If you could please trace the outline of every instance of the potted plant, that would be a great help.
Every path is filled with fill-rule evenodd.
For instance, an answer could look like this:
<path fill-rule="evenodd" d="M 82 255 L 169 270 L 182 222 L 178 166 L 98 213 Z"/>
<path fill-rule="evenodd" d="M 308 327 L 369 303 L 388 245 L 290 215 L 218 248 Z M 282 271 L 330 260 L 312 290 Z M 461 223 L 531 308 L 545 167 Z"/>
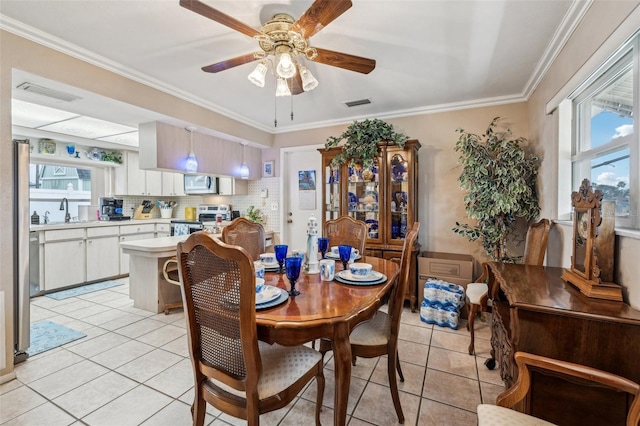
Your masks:
<path fill-rule="evenodd" d="M 264 216 L 260 209 L 256 208 L 252 205 L 248 207 L 247 212 L 245 218 L 253 222 L 257 223 L 264 224 Z"/>
<path fill-rule="evenodd" d="M 539 164 L 537 157 L 526 153 L 520 145 L 527 140 L 521 137 L 513 139 L 510 129 L 498 130 L 499 117 L 495 117 L 491 122 L 486 132 L 481 135 L 470 133 L 460 128 L 456 130 L 460 135 L 454 149 L 461 154 L 458 161 L 462 166 L 462 172 L 459 178 L 461 189 L 467 192 L 464 198 L 465 210 L 470 219 L 478 221 L 474 224 L 458 223 L 452 230 L 456 233 L 472 241 L 480 239 L 485 250 L 490 258 L 497 261 L 515 262 L 518 258 L 507 254 L 506 244 L 508 235 L 514 232 L 517 219 L 522 218 L 529 221 L 537 218 L 540 210 L 536 190 L 536 181 Z"/>
<path fill-rule="evenodd" d="M 408 138 L 404 133 L 395 131 L 392 125 L 380 119 L 368 119 L 361 121 L 355 121 L 347 127 L 346 131 L 337 137 L 330 136 L 325 143 L 326 150 L 337 146 L 343 141 L 342 151 L 331 161 L 334 166 L 345 163 L 348 159 L 350 165 L 354 165 L 357 159 L 362 162 L 362 166 L 366 169 L 372 166 L 374 159 L 379 155 L 379 143 L 394 144 L 403 147 Z"/>

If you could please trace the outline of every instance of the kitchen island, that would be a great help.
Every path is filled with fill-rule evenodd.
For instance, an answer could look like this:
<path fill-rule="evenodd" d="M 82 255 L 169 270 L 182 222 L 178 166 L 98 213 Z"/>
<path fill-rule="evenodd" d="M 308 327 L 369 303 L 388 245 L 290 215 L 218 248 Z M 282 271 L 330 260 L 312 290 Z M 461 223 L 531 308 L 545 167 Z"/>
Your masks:
<path fill-rule="evenodd" d="M 139 240 L 119 243 L 124 253 L 129 255 L 129 274 L 130 288 L 129 293 L 134 302 L 134 307 L 155 313 L 163 312 L 166 304 L 177 302 L 181 300 L 181 295 L 179 287 L 166 281 L 162 272 L 163 264 L 170 258 L 176 256 L 176 250 L 177 244 L 186 240 L 186 235 Z"/>

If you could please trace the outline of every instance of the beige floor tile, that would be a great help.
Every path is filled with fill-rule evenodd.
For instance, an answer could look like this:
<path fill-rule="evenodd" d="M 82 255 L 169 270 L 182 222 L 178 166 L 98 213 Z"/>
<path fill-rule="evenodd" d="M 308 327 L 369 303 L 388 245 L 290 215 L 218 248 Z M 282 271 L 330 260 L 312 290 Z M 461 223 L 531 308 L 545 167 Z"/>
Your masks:
<path fill-rule="evenodd" d="M 137 338 L 138 341 L 151 345 L 158 347 L 162 346 L 172 341 L 181 336 L 186 334 L 186 330 L 172 325 L 167 325 L 143 335 Z"/>
<path fill-rule="evenodd" d="M 115 347 L 119 346 L 130 340 L 126 337 L 115 333 L 108 332 L 104 334 L 78 344 L 68 347 L 69 350 L 86 358 L 91 357 Z"/>
<path fill-rule="evenodd" d="M 421 426 L 438 426 L 445 425 L 468 426 L 477 426 L 477 417 L 475 413 L 445 404 L 423 398 L 421 403 L 420 414 L 417 424 Z"/>
<path fill-rule="evenodd" d="M 90 358 L 93 361 L 110 369 L 115 369 L 141 356 L 154 350 L 154 347 L 134 340 L 129 340 L 122 344 L 100 353 Z"/>
<path fill-rule="evenodd" d="M 481 382 L 480 385 L 482 403 L 489 404 L 495 404 L 497 396 L 506 390 L 504 385 L 497 385 L 489 383 L 485 383 Z"/>
<path fill-rule="evenodd" d="M 378 363 L 379 357 L 371 358 L 364 358 L 358 357 L 356 360 L 356 365 L 354 366 L 352 365 L 351 373 L 352 377 L 355 377 L 367 380 L 370 378 L 375 368 Z M 329 374 L 334 374 L 333 358 L 332 357 L 331 365 L 331 369 Z"/>
<path fill-rule="evenodd" d="M 64 322 L 57 322 L 60 324 L 77 331 L 81 331 L 87 333 L 84 331 L 94 327 L 95 326 L 84 321 L 75 319 L 67 316 L 62 316 L 65 318 Z"/>
<path fill-rule="evenodd" d="M 55 352 L 48 351 L 41 354 L 41 357 L 30 357 L 24 362 L 15 366 L 15 371 L 18 379 L 23 383 L 27 384 L 39 379 L 43 378 L 51 374 L 82 361 L 82 357 L 65 349 L 60 349 Z"/>
<path fill-rule="evenodd" d="M 389 425 L 398 424 L 398 418 L 392 400 L 389 388 L 371 382 L 368 383 L 354 412 L 353 417 L 370 422 L 374 422 L 381 425 Z M 399 392 L 400 400 L 405 419 L 405 424 L 415 424 L 416 422 L 420 400 L 419 396 L 409 394 L 404 392 Z"/>
<path fill-rule="evenodd" d="M 107 301 L 101 303 L 102 305 L 114 308 L 118 308 L 128 306 L 132 304 L 132 299 L 130 299 L 128 295 L 118 294 L 118 296 L 117 297 Z"/>
<path fill-rule="evenodd" d="M 411 325 L 418 326 L 427 329 L 431 330 L 434 326 L 421 321 L 420 316 L 419 309 L 414 313 L 412 313 L 409 307 L 405 307 L 402 314 L 401 319 L 401 323 Z"/>
<path fill-rule="evenodd" d="M 490 339 L 476 338 L 474 343 L 474 347 L 476 356 L 481 358 L 486 359 L 491 357 L 491 344 Z"/>
<path fill-rule="evenodd" d="M 38 380 L 33 381 L 29 386 L 42 395 L 49 399 L 53 399 L 94 379 L 109 372 L 109 370 L 97 364 L 87 360 L 85 360 L 73 365 L 65 368 Z"/>
<path fill-rule="evenodd" d="M 192 363 L 190 359 L 183 359 L 183 360 L 161 372 L 157 375 L 145 382 L 146 385 L 175 398 L 176 398 L 183 394 L 192 387 L 194 383 Z"/>
<path fill-rule="evenodd" d="M 462 376 L 473 379 L 478 379 L 475 357 L 467 353 L 463 353 L 432 347 L 430 350 L 427 366 L 428 368 Z"/>
<path fill-rule="evenodd" d="M 42 296 L 38 296 L 31 299 L 31 305 L 34 305 L 45 308 L 50 309 L 53 307 L 58 307 L 73 302 L 78 299 L 72 298 L 57 300 L 50 297 Z"/>
<path fill-rule="evenodd" d="M 114 372 L 110 372 L 97 378 L 62 395 L 54 400 L 55 403 L 76 417 L 81 418 L 94 411 L 137 386 L 137 383 Z"/>
<path fill-rule="evenodd" d="M 65 348 L 70 348 L 79 344 L 85 343 L 99 336 L 105 335 L 110 332 L 100 327 L 89 325 L 89 327 L 81 330 L 73 328 L 76 330 L 86 334 L 86 337 L 71 342 L 62 346 Z"/>
<path fill-rule="evenodd" d="M 7 382 L 0 384 L 0 395 L 2 395 L 8 392 L 23 386 L 23 384 L 20 380 L 16 379 L 14 379 Z"/>
<path fill-rule="evenodd" d="M 427 361 L 429 352 L 429 347 L 428 345 L 412 342 L 405 340 L 398 340 L 398 351 L 399 357 L 402 362 L 406 362 L 422 366 L 426 366 Z"/>
<path fill-rule="evenodd" d="M 111 426 L 116 425 L 120 426 L 137 425 L 150 418 L 172 402 L 171 398 L 145 386 L 140 385 L 132 390 L 124 394 L 82 419 L 86 423 L 93 426 Z"/>
<path fill-rule="evenodd" d="M 59 314 L 63 314 L 67 315 L 73 312 L 77 313 L 80 309 L 83 315 L 85 310 L 96 306 L 92 302 L 81 300 L 75 299 L 68 303 L 62 304 L 58 306 L 52 306 L 47 309 L 51 309 L 50 310 Z"/>
<path fill-rule="evenodd" d="M 111 310 L 112 308 L 105 306 L 95 304 L 91 304 L 89 307 L 65 313 L 66 315 L 76 319 L 84 320 L 84 319 L 93 317 L 95 315 Z M 89 303 L 91 302 L 81 301 L 85 303 Z"/>
<path fill-rule="evenodd" d="M 135 314 L 118 312 L 119 316 L 109 321 L 100 324 L 100 327 L 104 328 L 111 331 L 124 327 L 142 320 L 145 318 Z"/>
<path fill-rule="evenodd" d="M 51 321 L 51 317 L 52 318 L 61 314 L 38 306 L 32 306 L 30 312 L 30 319 L 32 323 L 38 322 L 40 321 L 47 320 Z"/>
<path fill-rule="evenodd" d="M 287 413 L 283 420 L 277 425 L 282 426 L 288 426 L 311 425 L 315 425 L 315 414 L 316 406 L 315 401 L 309 401 L 300 397 L 295 403 L 291 410 Z M 329 425 L 333 424 L 334 411 L 326 406 L 320 410 L 320 420 L 322 425 Z"/>
<path fill-rule="evenodd" d="M 3 424 L 3 426 L 34 426 L 38 425 L 57 426 L 64 426 L 69 425 L 75 422 L 74 418 L 50 402 L 45 403 Z"/>
<path fill-rule="evenodd" d="M 175 354 L 162 350 L 156 349 L 116 369 L 116 371 L 132 379 L 142 383 L 175 364 L 183 360 L 183 358 Z"/>
<path fill-rule="evenodd" d="M 142 424 L 144 426 L 167 426 L 188 425 L 192 423 L 192 417 L 189 405 L 176 400 L 165 407 Z M 204 424 L 207 425 L 213 421 L 214 417 L 206 413 Z"/>
<path fill-rule="evenodd" d="M 166 326 L 166 324 L 158 321 L 146 318 L 142 320 L 123 327 L 115 330 L 116 333 L 132 338 L 137 338 L 150 332 L 154 331 L 158 329 Z"/>
<path fill-rule="evenodd" d="M 184 357 L 189 357 L 188 339 L 186 334 L 162 346 L 161 349 L 169 351 Z"/>
<path fill-rule="evenodd" d="M 433 332 L 431 343 L 432 347 L 436 347 L 468 354 L 468 348 L 470 341 L 470 337 L 468 333 L 463 334 L 451 333 L 436 328 Z"/>
<path fill-rule="evenodd" d="M 399 330 L 399 339 L 405 340 L 417 343 L 424 344 L 429 344 L 431 336 L 431 329 L 426 327 L 410 325 L 411 324 L 401 324 Z"/>
<path fill-rule="evenodd" d="M 485 382 L 504 387 L 504 383 L 501 378 L 499 368 L 497 367 L 490 371 L 484 364 L 487 359 L 488 358 L 476 356 L 476 360 L 478 375 L 481 382 Z"/>
<path fill-rule="evenodd" d="M 192 387 L 177 399 L 181 401 L 186 404 L 190 407 L 193 403 L 194 399 L 194 388 Z M 215 408 L 211 405 L 207 403 L 206 413 L 210 415 L 215 418 L 221 414 L 221 411 Z"/>
<path fill-rule="evenodd" d="M 352 414 L 355 407 L 358 402 L 367 383 L 367 381 L 354 377 L 352 377 L 350 381 L 349 400 L 348 398 L 347 413 L 348 415 Z M 334 409 L 335 383 L 333 372 L 330 373 L 325 370 L 325 386 L 323 400 L 323 405 L 332 409 Z M 310 401 L 315 402 L 317 398 L 317 386 L 314 380 L 310 386 L 302 393 L 302 397 Z"/>
<path fill-rule="evenodd" d="M 431 369 L 427 369 L 426 377 L 423 390 L 423 397 L 470 411 L 474 413 L 481 399 L 478 385 L 478 381 Z"/>
<path fill-rule="evenodd" d="M 122 295 L 118 293 L 109 291 L 97 291 L 77 296 L 79 300 L 80 299 L 90 301 L 94 303 L 103 304 L 108 301 L 121 297 Z"/>
<path fill-rule="evenodd" d="M 133 301 L 130 301 L 132 302 L 128 305 L 123 306 L 118 308 L 118 310 L 131 313 L 145 317 L 150 317 L 156 314 L 154 313 L 137 308 L 133 307 Z"/>
<path fill-rule="evenodd" d="M 46 399 L 26 386 L 21 386 L 2 395 L 0 401 L 0 425 L 23 414 L 47 402 Z"/>
<path fill-rule="evenodd" d="M 375 424 L 373 423 L 371 423 L 363 421 L 363 420 L 352 417 L 351 417 L 348 422 L 348 426 L 370 426 Z"/>
<path fill-rule="evenodd" d="M 96 326 L 101 326 L 106 323 L 107 323 L 125 316 L 120 312 L 111 308 L 107 308 L 104 312 L 101 312 L 91 316 L 84 318 L 84 321 Z M 112 330 L 111 327 L 107 329 Z M 103 307 L 101 308 L 105 308 L 107 307 Z"/>
<path fill-rule="evenodd" d="M 185 321 L 185 317 L 184 313 L 182 309 L 177 309 L 170 311 L 170 315 L 166 315 L 163 313 L 155 314 L 149 318 L 168 324 L 180 321 L 183 322 Z"/>
<path fill-rule="evenodd" d="M 396 370 L 397 383 L 399 390 L 405 392 L 420 396 L 422 392 L 425 372 L 425 368 L 412 364 L 401 362 L 401 365 L 405 381 L 401 382 L 398 374 Z M 371 381 L 384 386 L 389 386 L 387 363 L 387 358 L 379 362 L 371 377 Z"/>

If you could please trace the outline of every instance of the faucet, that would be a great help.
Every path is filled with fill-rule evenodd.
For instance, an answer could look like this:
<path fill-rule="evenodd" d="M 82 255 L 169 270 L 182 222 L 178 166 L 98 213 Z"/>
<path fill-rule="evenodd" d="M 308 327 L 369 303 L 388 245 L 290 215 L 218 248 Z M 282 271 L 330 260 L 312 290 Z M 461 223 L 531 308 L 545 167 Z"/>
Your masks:
<path fill-rule="evenodd" d="M 48 211 L 46 211 L 44 215 L 44 224 L 47 224 L 49 221 L 49 217 L 47 216 L 51 213 Z"/>
<path fill-rule="evenodd" d="M 70 221 L 71 217 L 68 211 L 68 200 L 65 196 L 65 198 L 63 198 L 60 204 L 60 210 L 65 210 L 65 223 L 71 222 Z"/>

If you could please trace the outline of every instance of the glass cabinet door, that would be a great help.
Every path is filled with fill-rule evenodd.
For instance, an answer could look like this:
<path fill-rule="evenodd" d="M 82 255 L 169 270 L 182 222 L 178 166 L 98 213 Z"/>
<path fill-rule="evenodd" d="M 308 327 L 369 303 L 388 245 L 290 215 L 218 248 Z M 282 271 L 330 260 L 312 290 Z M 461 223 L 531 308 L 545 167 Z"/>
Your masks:
<path fill-rule="evenodd" d="M 406 234 L 409 215 L 409 204 L 416 201 L 408 199 L 409 189 L 409 184 L 408 180 L 409 172 L 408 167 L 410 167 L 406 152 L 393 152 L 388 154 L 390 154 L 388 179 L 389 197 L 389 219 L 390 225 L 388 229 L 390 241 L 403 241 Z"/>
<path fill-rule="evenodd" d="M 340 166 L 332 167 L 330 163 L 325 166 L 325 183 L 326 187 L 325 194 L 325 221 L 336 219 L 340 216 L 341 208 L 341 199 L 340 176 Z"/>
<path fill-rule="evenodd" d="M 379 166 L 380 162 L 377 158 L 370 168 L 364 168 L 360 162 L 348 167 L 347 197 L 346 198 L 348 214 L 356 220 L 364 221 L 367 225 L 368 239 L 373 242 L 381 241 L 382 237 L 381 232 L 379 232 L 380 210 L 380 170 Z"/>

